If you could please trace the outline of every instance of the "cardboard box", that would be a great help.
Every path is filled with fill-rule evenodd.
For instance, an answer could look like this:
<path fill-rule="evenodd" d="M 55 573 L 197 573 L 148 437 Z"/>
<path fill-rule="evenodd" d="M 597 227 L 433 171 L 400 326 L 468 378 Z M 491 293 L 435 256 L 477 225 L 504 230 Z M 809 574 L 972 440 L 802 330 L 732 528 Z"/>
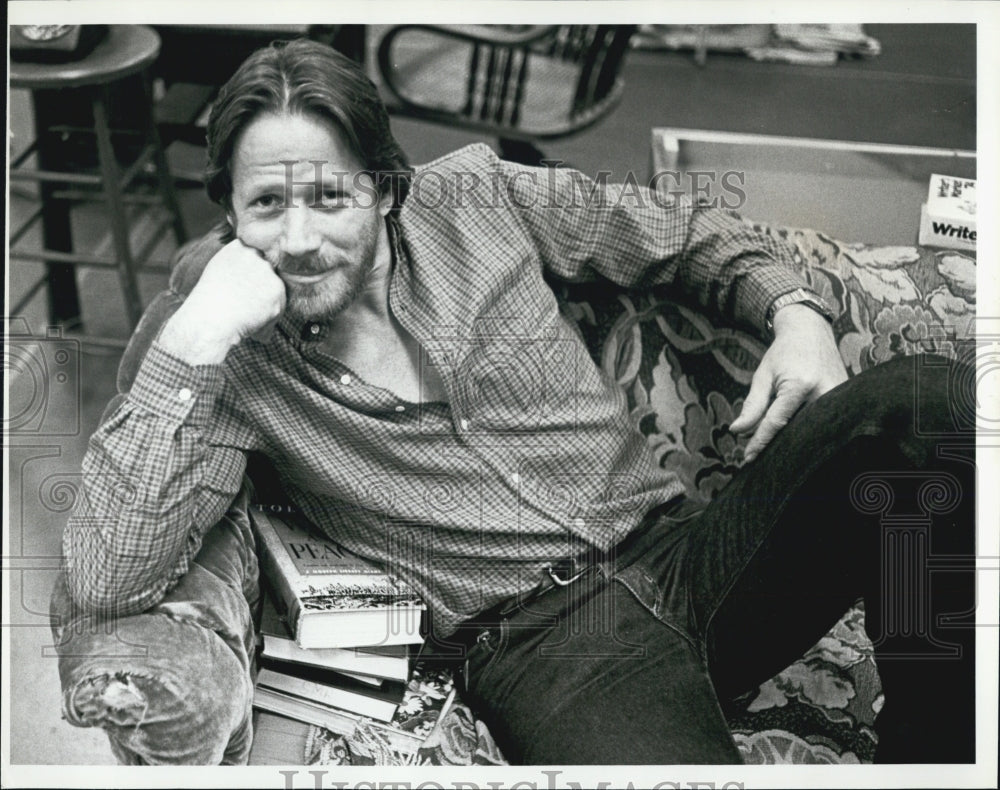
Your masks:
<path fill-rule="evenodd" d="M 937 174 L 931 174 L 927 200 L 922 207 L 918 241 L 922 245 L 972 251 L 976 250 L 976 181 Z"/>

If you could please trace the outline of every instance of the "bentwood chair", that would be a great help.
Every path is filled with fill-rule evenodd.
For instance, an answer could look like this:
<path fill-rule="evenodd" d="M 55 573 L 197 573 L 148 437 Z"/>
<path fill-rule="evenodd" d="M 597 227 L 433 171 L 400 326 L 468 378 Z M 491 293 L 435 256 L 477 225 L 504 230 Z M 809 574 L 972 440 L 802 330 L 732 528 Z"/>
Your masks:
<path fill-rule="evenodd" d="M 573 135 L 597 122 L 616 108 L 625 87 L 620 71 L 635 26 L 583 25 L 577 26 L 441 26 L 406 24 L 392 27 L 384 35 L 378 47 L 378 67 L 390 112 L 424 120 L 498 136 L 503 156 L 533 165 L 543 157 L 534 143 Z"/>

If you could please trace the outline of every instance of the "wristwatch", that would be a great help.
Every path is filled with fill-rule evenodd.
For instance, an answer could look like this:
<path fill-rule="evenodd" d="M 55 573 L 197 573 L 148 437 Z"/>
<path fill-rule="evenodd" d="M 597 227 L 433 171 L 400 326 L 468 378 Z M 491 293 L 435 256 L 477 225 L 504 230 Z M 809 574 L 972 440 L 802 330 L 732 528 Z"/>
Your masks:
<path fill-rule="evenodd" d="M 805 288 L 800 287 L 775 299 L 769 308 L 766 317 L 766 327 L 773 337 L 774 331 L 773 320 L 778 311 L 784 307 L 794 304 L 802 304 L 817 312 L 832 324 L 835 316 L 826 303 L 818 294 Z"/>

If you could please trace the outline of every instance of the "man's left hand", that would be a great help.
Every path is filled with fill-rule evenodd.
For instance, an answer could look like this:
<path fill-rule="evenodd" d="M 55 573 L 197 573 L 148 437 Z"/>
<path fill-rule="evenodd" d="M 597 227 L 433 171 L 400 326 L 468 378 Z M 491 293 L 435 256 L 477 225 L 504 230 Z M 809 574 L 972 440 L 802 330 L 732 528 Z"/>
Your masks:
<path fill-rule="evenodd" d="M 792 304 L 778 310 L 773 319 L 775 337 L 754 374 L 749 392 L 740 415 L 730 426 L 732 433 L 754 433 L 745 449 L 745 461 L 752 461 L 800 408 L 847 379 L 847 374 L 838 351 L 830 324 L 811 308 L 800 304 Z"/>

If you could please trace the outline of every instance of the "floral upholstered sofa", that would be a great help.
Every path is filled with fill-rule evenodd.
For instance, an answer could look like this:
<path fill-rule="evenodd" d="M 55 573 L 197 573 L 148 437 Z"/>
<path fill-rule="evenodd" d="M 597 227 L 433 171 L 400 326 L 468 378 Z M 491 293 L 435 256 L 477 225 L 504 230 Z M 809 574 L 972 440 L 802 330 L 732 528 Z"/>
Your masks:
<path fill-rule="evenodd" d="M 727 428 L 739 411 L 765 344 L 744 331 L 717 326 L 702 313 L 659 292 L 609 291 L 607 285 L 554 285 L 563 311 L 580 328 L 596 361 L 627 391 L 633 425 L 646 436 L 658 462 L 681 473 L 690 496 L 706 501 L 722 488 L 740 465 L 746 438 L 734 436 Z M 851 376 L 897 356 L 922 353 L 956 356 L 974 331 L 976 263 L 971 255 L 916 247 L 879 247 L 843 244 L 815 231 L 756 226 L 795 245 L 798 271 L 836 312 L 834 331 L 844 364 Z M 804 656 L 726 711 L 735 740 L 747 764 L 871 762 L 877 741 L 872 725 L 882 704 L 881 687 L 864 624 L 863 606 L 860 601 Z M 502 758 L 482 722 L 477 722 L 467 708 L 456 706 L 426 742 L 422 755 L 433 763 L 492 762 Z M 671 422 L 666 415 L 684 414 L 683 421 Z"/>
<path fill-rule="evenodd" d="M 671 300 L 661 291 L 623 291 L 601 284 L 555 284 L 562 310 L 579 327 L 595 360 L 627 392 L 635 429 L 645 434 L 658 462 L 679 471 L 691 497 L 706 501 L 723 487 L 740 465 L 745 440 L 734 437 L 727 428 L 740 410 L 754 370 L 766 346 L 746 332 L 718 326 L 692 307 Z M 814 231 L 761 227 L 765 232 L 787 238 L 797 250 L 796 267 L 836 311 L 835 333 L 845 365 L 852 375 L 897 356 L 929 352 L 955 356 L 974 330 L 976 265 L 972 256 L 914 247 L 876 247 L 842 244 Z M 732 731 L 747 763 L 853 763 L 871 761 L 876 743 L 873 724 L 881 705 L 881 690 L 860 605 L 851 609 L 806 655 L 726 711 Z M 484 725 L 464 706 L 456 703 L 431 732 L 417 758 L 423 762 L 446 765 L 503 763 L 504 759 Z M 73 650 L 72 624 L 54 622 L 66 719 L 87 727 L 86 713 L 75 708 L 75 690 L 92 681 L 93 668 Z M 305 740 L 303 763 L 370 762 L 371 748 L 353 750 L 352 744 L 370 743 L 370 732 L 344 738 L 314 727 Z M 138 659 L 122 659 L 121 672 L 142 674 Z M 411 689 L 411 693 L 433 697 L 440 687 Z M 175 286 L 191 273 L 175 271 L 171 280 Z M 674 423 L 668 415 L 684 415 Z M 386 750 L 382 762 L 393 761 Z"/>

